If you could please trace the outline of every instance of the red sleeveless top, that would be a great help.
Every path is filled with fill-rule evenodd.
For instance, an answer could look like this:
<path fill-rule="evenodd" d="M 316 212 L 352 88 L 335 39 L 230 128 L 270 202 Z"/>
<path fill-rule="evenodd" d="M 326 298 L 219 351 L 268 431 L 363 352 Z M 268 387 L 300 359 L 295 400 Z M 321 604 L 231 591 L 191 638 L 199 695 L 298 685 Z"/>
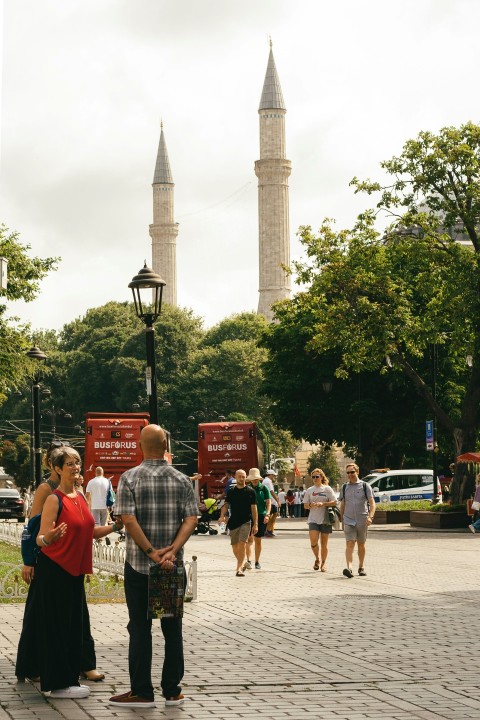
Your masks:
<path fill-rule="evenodd" d="M 58 490 L 53 493 L 62 499 L 62 509 L 57 519 L 56 526 L 63 522 L 67 524 L 67 530 L 64 536 L 47 547 L 41 547 L 41 552 L 59 565 L 72 576 L 76 576 L 93 573 L 92 554 L 93 530 L 95 526 L 95 521 L 90 511 L 86 500 L 82 494 L 77 492 L 77 498 L 71 498 Z"/>

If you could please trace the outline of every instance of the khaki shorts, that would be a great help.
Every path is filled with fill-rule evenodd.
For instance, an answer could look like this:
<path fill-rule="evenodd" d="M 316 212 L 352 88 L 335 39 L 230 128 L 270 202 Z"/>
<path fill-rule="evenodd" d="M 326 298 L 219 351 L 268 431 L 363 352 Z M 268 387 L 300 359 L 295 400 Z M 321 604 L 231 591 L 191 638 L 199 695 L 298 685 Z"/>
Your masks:
<path fill-rule="evenodd" d="M 366 543 L 367 536 L 367 532 L 368 528 L 367 524 L 356 525 L 354 526 L 344 524 L 344 530 L 346 541 L 358 542 L 362 544 Z"/>
<path fill-rule="evenodd" d="M 230 531 L 230 539 L 232 545 L 242 542 L 246 543 L 250 534 L 251 530 L 251 522 L 249 521 L 236 528 Z"/>

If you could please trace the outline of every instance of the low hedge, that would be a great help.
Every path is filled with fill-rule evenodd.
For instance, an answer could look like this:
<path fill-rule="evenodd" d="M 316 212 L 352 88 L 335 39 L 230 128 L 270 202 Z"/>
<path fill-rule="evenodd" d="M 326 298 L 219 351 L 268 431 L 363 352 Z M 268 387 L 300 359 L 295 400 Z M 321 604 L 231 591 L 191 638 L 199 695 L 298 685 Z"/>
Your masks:
<path fill-rule="evenodd" d="M 398 511 L 421 510 L 430 510 L 432 506 L 429 500 L 411 500 L 409 501 L 399 501 L 384 503 L 380 503 L 376 504 L 376 511 L 387 511 L 392 512 Z"/>
<path fill-rule="evenodd" d="M 453 505 L 445 504 L 438 504 L 432 505 L 428 508 L 431 512 L 449 513 L 458 512 L 463 512 L 466 514 L 467 511 L 466 504 Z"/>

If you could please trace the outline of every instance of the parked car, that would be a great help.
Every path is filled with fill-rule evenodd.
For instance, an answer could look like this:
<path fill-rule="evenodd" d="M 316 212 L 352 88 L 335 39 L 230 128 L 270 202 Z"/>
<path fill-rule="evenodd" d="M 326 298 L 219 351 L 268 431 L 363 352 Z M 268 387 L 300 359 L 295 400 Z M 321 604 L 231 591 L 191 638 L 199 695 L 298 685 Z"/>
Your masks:
<path fill-rule="evenodd" d="M 24 502 L 20 495 L 19 491 L 16 489 L 4 488 L 0 488 L 0 518 L 7 519 L 14 518 L 12 519 L 17 519 L 17 522 L 25 522 L 25 515 Z"/>
<path fill-rule="evenodd" d="M 374 472 L 361 479 L 371 485 L 376 503 L 406 500 L 431 500 L 434 492 L 433 483 L 433 473 L 431 469 L 406 469 L 402 470 L 386 470 Z M 438 501 L 442 503 L 442 492 L 440 482 L 437 480 L 437 487 Z"/>

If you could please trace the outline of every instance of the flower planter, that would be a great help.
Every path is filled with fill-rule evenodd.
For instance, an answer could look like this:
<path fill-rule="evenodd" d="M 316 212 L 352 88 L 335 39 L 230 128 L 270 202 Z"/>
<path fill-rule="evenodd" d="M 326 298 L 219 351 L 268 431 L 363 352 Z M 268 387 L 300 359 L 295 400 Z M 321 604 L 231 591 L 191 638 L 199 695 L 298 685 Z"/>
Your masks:
<path fill-rule="evenodd" d="M 374 521 L 375 524 L 402 524 L 410 522 L 410 510 L 392 511 L 385 511 L 379 510 L 375 512 Z"/>
<path fill-rule="evenodd" d="M 464 512 L 448 512 L 410 511 L 410 525 L 414 527 L 423 527 L 437 529 L 442 529 L 465 528 L 471 523 L 471 518 Z"/>

